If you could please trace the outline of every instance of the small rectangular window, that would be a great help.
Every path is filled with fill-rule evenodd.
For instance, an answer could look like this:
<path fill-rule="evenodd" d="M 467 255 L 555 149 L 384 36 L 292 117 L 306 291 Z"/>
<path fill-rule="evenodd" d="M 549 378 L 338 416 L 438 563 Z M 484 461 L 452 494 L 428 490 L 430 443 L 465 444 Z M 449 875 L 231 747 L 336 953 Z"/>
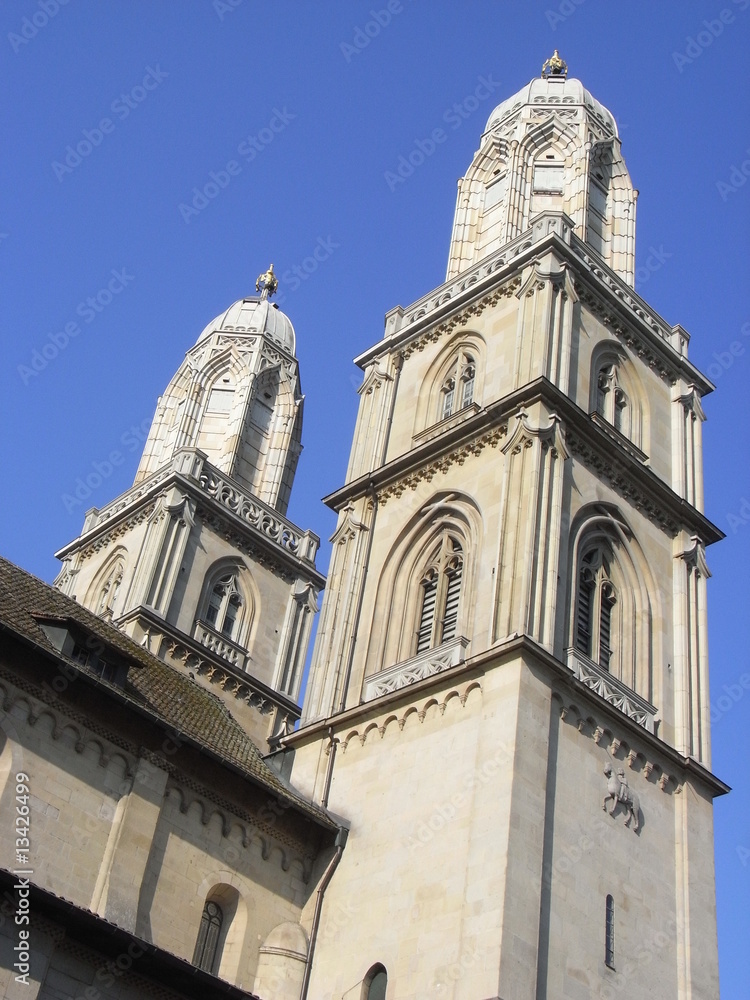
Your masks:
<path fill-rule="evenodd" d="M 533 185 L 533 193 L 552 194 L 562 193 L 563 187 L 563 168 L 562 164 L 538 164 L 534 166 Z"/>
<path fill-rule="evenodd" d="M 501 203 L 504 197 L 506 184 L 506 175 L 502 175 L 486 187 L 484 201 L 484 209 L 488 210 Z"/>

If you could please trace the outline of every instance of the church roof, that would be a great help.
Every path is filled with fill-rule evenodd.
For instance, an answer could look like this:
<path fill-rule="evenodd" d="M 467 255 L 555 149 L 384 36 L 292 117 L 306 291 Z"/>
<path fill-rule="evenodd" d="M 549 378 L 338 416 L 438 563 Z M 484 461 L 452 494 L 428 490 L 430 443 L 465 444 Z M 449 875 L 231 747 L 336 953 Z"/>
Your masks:
<path fill-rule="evenodd" d="M 198 339 L 198 343 L 215 332 L 262 333 L 294 356 L 296 341 L 295 332 L 290 320 L 279 308 L 266 297 L 248 297 L 235 302 L 225 311 L 206 326 Z"/>
<path fill-rule="evenodd" d="M 0 556 L 0 624 L 55 658 L 65 660 L 76 672 L 96 678 L 98 686 L 138 706 L 181 735 L 203 748 L 296 807 L 307 815 L 333 829 L 337 826 L 325 812 L 287 787 L 263 759 L 260 750 L 245 732 L 220 699 L 148 652 L 122 632 L 59 591 Z M 111 684 L 85 666 L 61 654 L 51 641 L 40 621 L 48 619 L 73 623 L 87 632 L 94 634 L 133 665 L 123 686 Z"/>
<path fill-rule="evenodd" d="M 486 126 L 485 133 L 491 129 L 503 119 L 527 105 L 535 106 L 552 104 L 559 105 L 561 109 L 582 106 L 596 118 L 600 118 L 611 130 L 615 137 L 619 137 L 615 119 L 611 112 L 592 96 L 579 80 L 574 78 L 535 78 L 514 95 L 500 103 L 491 114 Z"/>

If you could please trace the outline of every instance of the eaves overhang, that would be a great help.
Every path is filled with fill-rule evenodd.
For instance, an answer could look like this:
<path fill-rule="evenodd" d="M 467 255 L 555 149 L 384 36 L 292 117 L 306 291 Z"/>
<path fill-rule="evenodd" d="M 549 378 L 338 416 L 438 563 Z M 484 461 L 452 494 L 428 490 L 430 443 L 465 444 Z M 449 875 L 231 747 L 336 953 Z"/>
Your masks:
<path fill-rule="evenodd" d="M 681 527 L 698 536 L 707 545 L 724 538 L 724 533 L 692 505 L 679 496 L 623 443 L 618 442 L 594 419 L 545 377 L 541 377 L 467 416 L 465 420 L 448 428 L 443 434 L 419 445 L 375 470 L 350 482 L 324 498 L 326 504 L 337 512 L 350 501 L 380 491 L 432 463 L 506 425 L 526 407 L 540 401 L 559 417 L 565 435 L 585 444 L 589 455 L 607 470 L 606 476 L 613 488 L 626 487 L 631 496 L 634 488 L 640 490 L 642 499 L 640 505 L 649 517 L 649 510 L 675 535 Z"/>

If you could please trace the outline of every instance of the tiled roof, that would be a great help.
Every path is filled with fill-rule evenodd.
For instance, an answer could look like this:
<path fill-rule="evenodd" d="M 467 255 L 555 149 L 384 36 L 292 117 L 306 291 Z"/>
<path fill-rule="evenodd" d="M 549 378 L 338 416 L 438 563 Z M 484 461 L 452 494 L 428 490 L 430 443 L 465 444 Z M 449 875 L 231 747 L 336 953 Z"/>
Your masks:
<path fill-rule="evenodd" d="M 49 639 L 38 619 L 46 617 L 68 620 L 95 634 L 134 665 L 123 687 L 115 688 L 100 679 L 99 683 L 147 710 L 172 729 L 208 750 L 327 827 L 334 828 L 335 824 L 326 813 L 288 788 L 262 758 L 260 751 L 219 698 L 148 652 L 116 628 L 53 587 L 0 557 L 0 622 L 59 659 L 64 659 Z M 70 662 L 83 673 L 94 673 L 77 663 Z"/>

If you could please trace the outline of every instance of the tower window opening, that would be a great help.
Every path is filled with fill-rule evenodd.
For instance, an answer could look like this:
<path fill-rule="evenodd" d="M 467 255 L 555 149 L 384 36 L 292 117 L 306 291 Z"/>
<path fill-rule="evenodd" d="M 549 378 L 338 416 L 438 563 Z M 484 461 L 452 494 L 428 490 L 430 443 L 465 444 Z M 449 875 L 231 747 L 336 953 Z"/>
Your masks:
<path fill-rule="evenodd" d="M 243 603 L 234 574 L 228 574 L 220 579 L 214 586 L 209 594 L 204 614 L 206 622 L 227 638 L 232 640 L 236 639 Z"/>
<path fill-rule="evenodd" d="M 533 180 L 533 192 L 541 194 L 561 194 L 563 190 L 563 167 L 562 163 L 546 162 L 547 161 L 534 165 Z"/>
<path fill-rule="evenodd" d="M 203 910 L 199 931 L 193 955 L 192 964 L 203 971 L 213 974 L 217 972 L 219 953 L 219 941 L 223 920 L 223 911 L 215 902 L 207 901 Z"/>
<path fill-rule="evenodd" d="M 440 409 L 440 418 L 444 419 L 461 410 L 470 406 L 474 401 L 476 377 L 476 365 L 473 357 L 463 352 L 455 361 L 443 382 Z"/>
<path fill-rule="evenodd" d="M 463 567 L 463 553 L 459 541 L 453 536 L 445 534 L 424 573 L 421 582 L 422 589 L 420 611 L 416 633 L 416 654 L 437 646 L 457 635 Z"/>
<path fill-rule="evenodd" d="M 616 602 L 616 591 L 609 578 L 609 569 L 605 555 L 601 549 L 595 549 L 584 556 L 578 578 L 576 601 L 575 630 L 574 642 L 575 648 L 604 669 L 609 670 L 613 650 L 612 645 L 613 609 Z"/>
<path fill-rule="evenodd" d="M 615 970 L 615 928 L 614 923 L 615 919 L 614 902 L 612 895 L 607 895 L 606 899 L 605 918 L 605 963 L 608 968 Z"/>

